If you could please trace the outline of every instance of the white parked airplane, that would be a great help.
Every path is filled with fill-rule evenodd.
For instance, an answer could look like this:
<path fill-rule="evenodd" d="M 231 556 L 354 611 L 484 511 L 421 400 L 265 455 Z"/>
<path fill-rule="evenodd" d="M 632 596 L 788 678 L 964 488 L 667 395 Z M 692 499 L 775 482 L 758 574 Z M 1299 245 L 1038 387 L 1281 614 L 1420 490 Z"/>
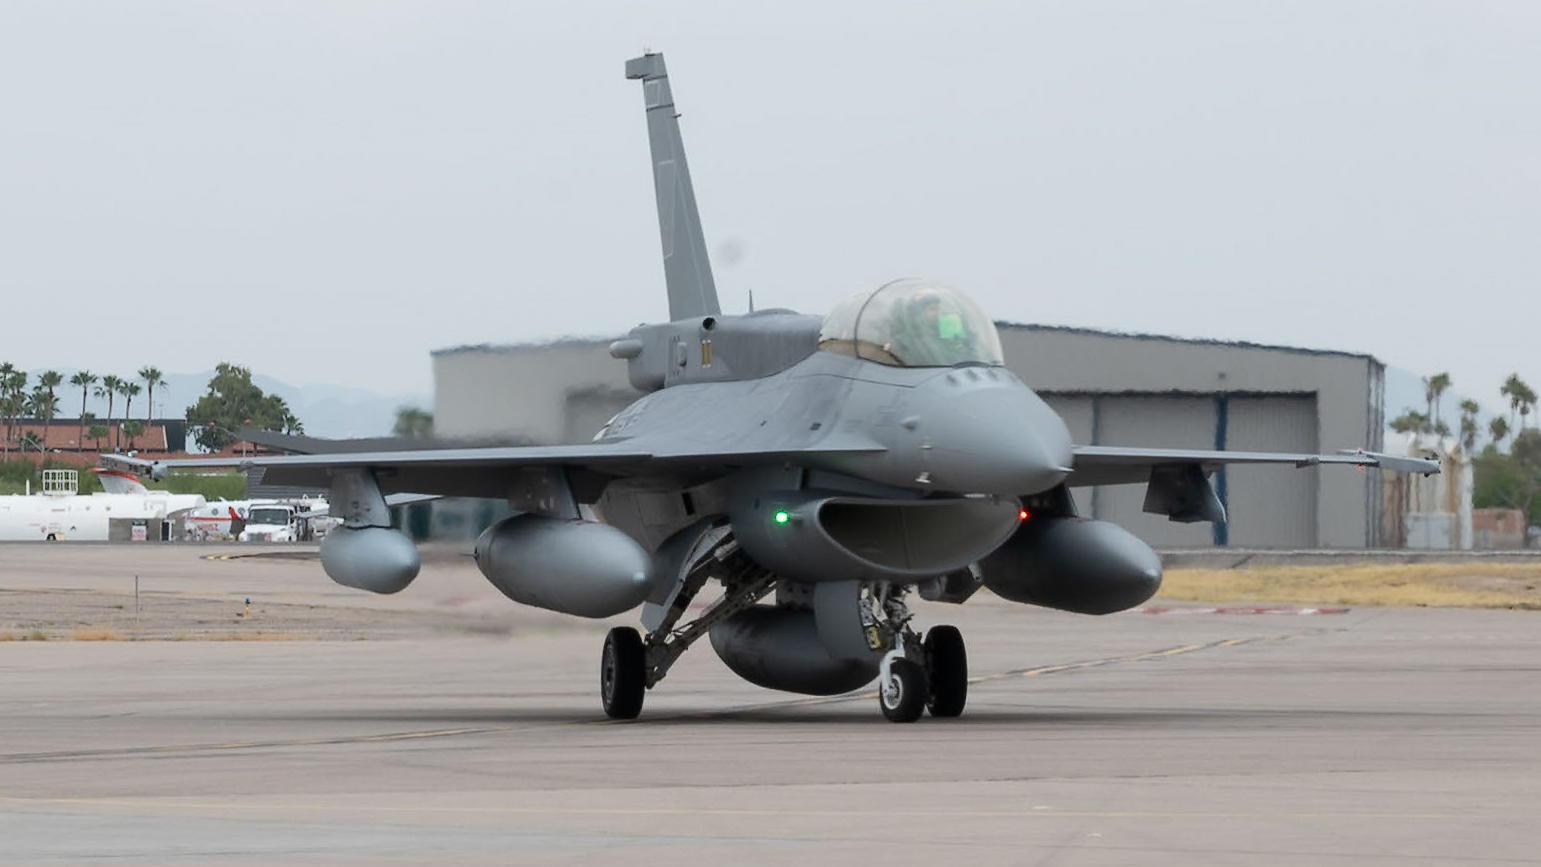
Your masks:
<path fill-rule="evenodd" d="M 79 495 L 76 470 L 45 470 L 43 492 L 18 495 L 0 496 L 0 541 L 108 541 L 112 519 L 142 522 L 146 536 L 159 533 L 160 523 L 205 506 L 207 500 L 201 495 L 148 490 L 128 473 L 118 473 L 132 480 L 132 484 L 121 478 L 114 478 L 108 492 Z"/>

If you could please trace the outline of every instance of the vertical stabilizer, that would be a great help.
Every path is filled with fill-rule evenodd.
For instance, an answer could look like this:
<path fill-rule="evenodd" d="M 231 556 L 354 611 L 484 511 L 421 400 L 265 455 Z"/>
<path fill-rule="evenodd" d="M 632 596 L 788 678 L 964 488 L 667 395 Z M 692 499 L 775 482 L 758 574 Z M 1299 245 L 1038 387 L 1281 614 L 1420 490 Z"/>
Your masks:
<path fill-rule="evenodd" d="M 678 121 L 662 54 L 648 54 L 626 62 L 627 79 L 641 79 L 643 84 L 671 321 L 706 315 L 720 315 L 720 308 L 683 147 Z"/>

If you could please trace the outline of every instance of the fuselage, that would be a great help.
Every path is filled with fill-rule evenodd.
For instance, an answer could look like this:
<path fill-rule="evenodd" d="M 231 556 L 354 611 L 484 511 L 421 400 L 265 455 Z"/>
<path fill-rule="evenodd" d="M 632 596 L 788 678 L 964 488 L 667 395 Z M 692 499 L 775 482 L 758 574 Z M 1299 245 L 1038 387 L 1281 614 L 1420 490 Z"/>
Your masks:
<path fill-rule="evenodd" d="M 1072 444 L 1064 421 L 1034 392 L 1005 367 L 971 364 L 948 368 L 896 368 L 819 350 L 782 372 L 754 380 L 677 385 L 643 397 L 616 416 L 595 439 L 601 442 L 661 438 L 698 447 L 703 455 L 797 450 L 799 463 L 925 494 L 1025 496 L 1057 486 L 1073 468 Z M 871 445 L 869 453 L 852 453 L 844 449 L 819 454 L 819 446 Z"/>
<path fill-rule="evenodd" d="M 632 383 L 651 392 L 612 418 L 595 441 L 629 445 L 641 450 L 702 455 L 699 473 L 672 462 L 668 471 L 632 473 L 610 482 L 595 512 L 651 550 L 704 515 L 732 515 L 740 527 L 770 501 L 789 523 L 804 509 L 822 510 L 836 497 L 859 496 L 861 505 L 843 499 L 837 509 L 870 509 L 860 523 L 945 524 L 945 513 L 933 508 L 882 515 L 882 503 L 992 498 L 1015 517 L 1019 498 L 1054 489 L 1072 472 L 1073 448 L 1064 420 L 1001 363 L 994 325 L 957 292 L 902 281 L 853 298 L 823 320 L 781 310 L 640 327 L 611 351 L 629 361 Z M 898 315 L 907 308 L 889 303 L 879 327 L 871 305 L 898 289 L 901 303 L 915 294 L 942 295 L 949 309 L 964 311 L 951 322 L 940 316 Z M 927 544 L 980 558 L 1004 538 L 995 530 L 950 548 L 932 533 Z M 911 581 L 927 570 L 870 566 L 871 574 Z M 822 540 L 838 547 L 862 547 L 859 529 L 851 538 Z M 992 526 L 998 522 L 976 514 L 971 520 Z M 736 452 L 746 457 L 736 468 L 730 460 Z M 956 557 L 941 558 L 950 570 Z"/>
<path fill-rule="evenodd" d="M 129 494 L 102 493 L 59 496 L 44 494 L 0 496 L 0 541 L 106 541 L 109 537 L 109 521 L 115 519 L 157 521 L 194 511 L 206 502 L 201 495 L 172 494 L 161 490 Z"/>

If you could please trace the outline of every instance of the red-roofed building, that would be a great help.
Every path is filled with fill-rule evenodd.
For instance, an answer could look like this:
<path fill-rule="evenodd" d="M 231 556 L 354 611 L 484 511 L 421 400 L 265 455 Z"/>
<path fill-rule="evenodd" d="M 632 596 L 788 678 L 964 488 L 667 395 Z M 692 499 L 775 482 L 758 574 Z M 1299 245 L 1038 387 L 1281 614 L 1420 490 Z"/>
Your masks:
<path fill-rule="evenodd" d="M 133 420 L 145 427 L 132 441 L 119 429 L 125 420 L 89 419 L 85 427 L 85 442 L 80 442 L 81 425 L 78 419 L 55 418 L 46 429 L 41 419 L 20 419 L 8 447 L 9 457 L 36 456 L 40 447 L 46 450 L 51 458 L 87 466 L 95 464 L 98 453 L 122 451 L 159 459 L 181 457 L 239 457 L 282 453 L 270 448 L 241 441 L 217 453 L 188 453 L 187 422 L 182 419 Z M 106 427 L 109 434 L 95 441 L 88 435 L 92 426 Z M 30 433 L 38 445 L 21 445 Z M 6 455 L 6 444 L 0 443 L 0 456 Z"/>

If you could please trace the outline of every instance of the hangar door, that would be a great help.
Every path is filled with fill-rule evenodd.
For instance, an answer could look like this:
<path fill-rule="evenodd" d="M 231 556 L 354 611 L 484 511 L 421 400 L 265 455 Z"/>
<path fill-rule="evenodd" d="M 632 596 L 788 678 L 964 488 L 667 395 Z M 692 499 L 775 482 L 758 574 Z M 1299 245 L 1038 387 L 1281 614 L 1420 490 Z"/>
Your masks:
<path fill-rule="evenodd" d="M 1216 444 L 1216 433 L 1219 416 L 1216 399 L 1208 396 L 1145 396 L 1103 395 L 1096 398 L 1097 444 L 1137 447 L 1213 449 Z M 1212 546 L 1214 538 L 1212 526 L 1207 523 L 1179 523 L 1143 511 L 1147 485 L 1142 484 L 1105 486 L 1092 489 L 1089 497 L 1080 490 L 1076 492 L 1077 504 L 1083 513 L 1119 524 L 1150 544 L 1161 547 L 1197 547 Z"/>
<path fill-rule="evenodd" d="M 1309 548 L 1317 546 L 1317 491 L 1319 468 L 1286 466 L 1234 466 L 1226 469 L 1227 545 L 1240 547 Z M 1318 452 L 1318 425 L 1315 395 L 1227 397 L 1226 449 L 1238 451 L 1272 451 L 1310 454 Z M 1354 472 L 1353 468 L 1338 467 L 1335 472 Z"/>
<path fill-rule="evenodd" d="M 1044 399 L 1063 417 L 1075 443 L 1131 446 L 1311 453 L 1318 451 L 1316 399 L 1312 394 L 1264 395 L 1116 395 L 1044 394 Z M 1074 489 L 1079 513 L 1119 524 L 1153 545 L 1164 547 L 1202 547 L 1214 545 L 1218 537 L 1226 545 L 1270 548 L 1314 547 L 1317 541 L 1316 514 L 1318 468 L 1270 467 L 1232 467 L 1212 479 L 1225 501 L 1230 520 L 1219 534 L 1210 523 L 1183 524 L 1143 512 L 1146 484 Z"/>

